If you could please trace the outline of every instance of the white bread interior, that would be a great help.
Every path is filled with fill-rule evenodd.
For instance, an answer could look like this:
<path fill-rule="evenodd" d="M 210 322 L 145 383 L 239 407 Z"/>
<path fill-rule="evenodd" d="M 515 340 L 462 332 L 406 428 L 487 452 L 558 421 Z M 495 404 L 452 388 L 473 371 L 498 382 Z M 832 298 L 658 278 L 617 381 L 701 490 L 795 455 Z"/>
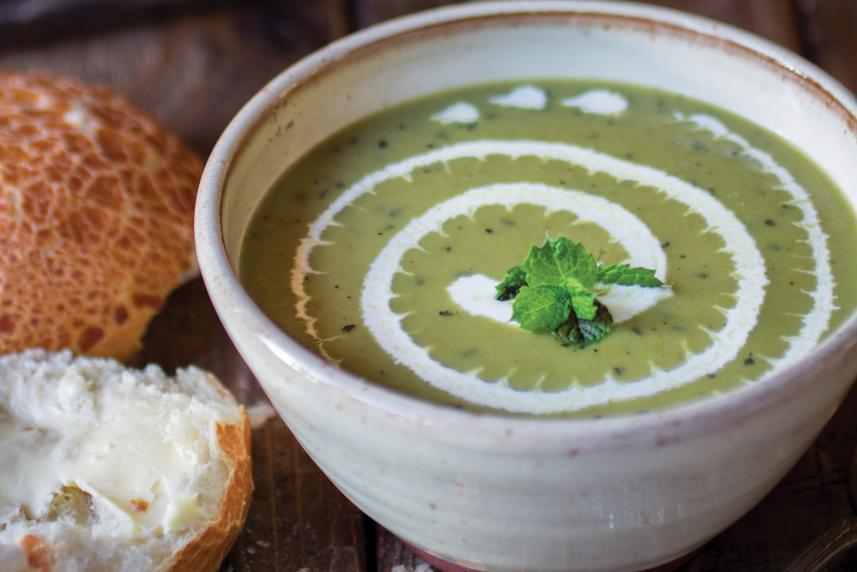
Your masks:
<path fill-rule="evenodd" d="M 49 353 L 32 350 L 0 357 L 0 568 L 6 570 L 76 571 L 215 570 L 243 525 L 252 491 L 249 449 L 249 425 L 246 413 L 212 375 L 193 367 L 178 371 L 173 379 L 155 366 L 133 371 L 110 359 L 74 357 L 70 352 Z"/>

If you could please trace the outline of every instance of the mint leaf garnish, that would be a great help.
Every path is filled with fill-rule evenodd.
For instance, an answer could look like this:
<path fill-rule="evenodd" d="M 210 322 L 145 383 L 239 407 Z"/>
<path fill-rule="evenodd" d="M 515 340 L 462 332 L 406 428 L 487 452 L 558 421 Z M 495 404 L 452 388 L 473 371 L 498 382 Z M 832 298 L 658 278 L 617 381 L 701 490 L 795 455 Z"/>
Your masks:
<path fill-rule="evenodd" d="M 534 332 L 548 332 L 563 345 L 580 347 L 599 342 L 611 332 L 613 320 L 609 310 L 597 298 L 605 285 L 615 284 L 628 286 L 659 287 L 664 286 L 651 269 L 632 267 L 627 264 L 601 265 L 582 245 L 564 237 L 548 238 L 541 247 L 533 246 L 522 264 L 509 269 L 503 281 L 496 286 L 496 298 L 502 301 L 513 300 L 513 318 L 523 329 Z"/>
<path fill-rule="evenodd" d="M 548 332 L 554 330 L 568 317 L 570 309 L 570 301 L 567 292 L 557 286 L 524 286 L 518 291 L 513 308 L 513 319 L 519 323 L 524 329 L 535 332 Z"/>
<path fill-rule="evenodd" d="M 604 284 L 633 285 L 638 285 L 646 287 L 659 287 L 664 284 L 654 275 L 654 270 L 637 267 L 632 267 L 627 264 L 615 264 L 613 265 L 603 266 L 598 268 L 598 281 Z"/>
<path fill-rule="evenodd" d="M 551 334 L 562 346 L 577 346 L 582 347 L 585 343 L 580 329 L 579 322 L 574 312 L 571 312 L 566 320 L 557 327 Z"/>
<path fill-rule="evenodd" d="M 606 306 L 596 301 L 597 309 L 595 316 L 590 320 L 579 319 L 579 326 L 585 345 L 596 343 L 600 341 L 612 331 L 613 318 Z"/>
<path fill-rule="evenodd" d="M 552 336 L 564 346 L 576 346 L 581 347 L 598 342 L 611 332 L 613 320 L 606 306 L 596 301 L 597 310 L 593 320 L 579 320 L 573 311 L 569 317 L 552 332 Z"/>
<path fill-rule="evenodd" d="M 571 288 L 589 288 L 593 286 L 597 278 L 597 261 L 581 244 L 575 243 L 564 237 L 559 237 L 553 240 L 547 239 L 542 247 L 532 247 L 521 267 L 526 273 L 527 284 L 535 286 L 540 285 L 547 285 Z"/>
<path fill-rule="evenodd" d="M 571 303 L 573 311 L 579 319 L 592 320 L 595 316 L 597 311 L 595 293 L 581 287 L 576 287 L 570 289 L 571 295 Z"/>
<path fill-rule="evenodd" d="M 507 270 L 507 274 L 503 281 L 496 286 L 496 299 L 502 301 L 510 300 L 516 296 L 520 288 L 526 285 L 526 272 L 518 265 Z"/>

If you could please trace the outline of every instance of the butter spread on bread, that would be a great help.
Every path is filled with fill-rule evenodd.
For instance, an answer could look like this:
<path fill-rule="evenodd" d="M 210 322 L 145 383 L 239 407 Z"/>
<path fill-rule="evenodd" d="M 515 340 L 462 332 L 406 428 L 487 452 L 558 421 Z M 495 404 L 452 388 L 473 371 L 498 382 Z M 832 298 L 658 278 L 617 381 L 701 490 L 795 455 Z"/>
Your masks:
<path fill-rule="evenodd" d="M 172 379 L 155 366 L 133 371 L 110 359 L 74 358 L 70 352 L 52 353 L 33 350 L 0 358 L 0 556 L 3 570 L 215 570 L 243 524 L 252 491 L 249 452 L 249 423 L 246 413 L 212 375 L 195 368 L 180 370 Z"/>

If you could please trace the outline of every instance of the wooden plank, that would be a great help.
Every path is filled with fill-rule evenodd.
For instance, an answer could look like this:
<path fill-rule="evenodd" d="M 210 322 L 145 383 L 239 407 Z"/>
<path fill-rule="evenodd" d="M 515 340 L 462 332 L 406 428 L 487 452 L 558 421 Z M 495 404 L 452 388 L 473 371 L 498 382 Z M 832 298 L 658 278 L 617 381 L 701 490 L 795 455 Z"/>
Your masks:
<path fill-rule="evenodd" d="M 377 531 L 376 572 L 426 572 L 432 569 L 428 565 L 409 550 L 400 539 L 379 525 Z"/>
<path fill-rule="evenodd" d="M 463 0 L 353 0 L 355 21 L 358 27 L 364 27 L 396 17 L 415 12 L 451 4 L 459 3 Z"/>
<path fill-rule="evenodd" d="M 810 56 L 822 67 L 838 79 L 853 92 L 857 93 L 857 36 L 854 32 L 857 27 L 857 3 L 853 0 L 798 0 L 798 5 L 803 16 L 803 27 L 806 45 Z"/>
<path fill-rule="evenodd" d="M 791 0 L 647 0 L 647 3 L 684 11 L 716 20 L 747 30 L 767 38 L 794 51 L 800 51 L 801 41 L 798 25 L 798 15 Z"/>
<path fill-rule="evenodd" d="M 244 103 L 270 79 L 300 57 L 346 32 L 346 15 L 340 0 L 323 0 L 310 3 L 271 3 L 266 9 L 257 4 L 218 7 L 191 14 L 180 11 L 177 17 L 165 20 L 160 17 L 143 18 L 137 25 L 93 30 L 84 29 L 73 35 L 64 34 L 54 41 L 26 42 L 20 46 L 0 48 L 0 68 L 46 72 L 65 75 L 111 87 L 123 93 L 139 106 L 153 113 L 200 153 L 207 154 L 226 124 Z M 29 37 L 39 37 L 39 29 L 30 30 Z"/>
<path fill-rule="evenodd" d="M 722 21 L 754 32 L 794 50 L 799 50 L 801 45 L 798 30 L 795 10 L 790 0 L 645 0 L 648 3 L 689 12 Z M 354 0 L 356 20 L 361 27 L 420 10 L 457 3 L 457 0 Z M 840 0 L 846 4 L 852 0 Z"/>

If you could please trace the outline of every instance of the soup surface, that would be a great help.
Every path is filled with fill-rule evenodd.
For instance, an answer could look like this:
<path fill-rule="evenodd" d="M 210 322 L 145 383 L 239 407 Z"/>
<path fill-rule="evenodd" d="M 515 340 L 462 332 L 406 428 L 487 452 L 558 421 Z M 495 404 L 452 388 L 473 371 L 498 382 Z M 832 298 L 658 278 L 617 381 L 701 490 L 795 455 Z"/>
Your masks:
<path fill-rule="evenodd" d="M 264 311 L 296 340 L 347 370 L 384 385 L 426 399 L 472 409 L 521 414 L 594 416 L 650 410 L 715 395 L 763 380 L 806 354 L 852 313 L 857 303 L 857 272 L 850 253 L 857 242 L 854 213 L 844 197 L 815 165 L 772 133 L 723 110 L 681 96 L 622 84 L 548 80 L 479 86 L 418 99 L 367 118 L 321 143 L 283 174 L 257 209 L 244 242 L 240 268 L 243 282 Z M 512 304 L 494 300 L 494 285 L 548 235 L 581 242 L 604 263 L 626 262 L 655 270 L 667 289 L 615 286 L 602 299 L 615 319 L 613 333 L 596 345 L 581 349 L 563 347 L 548 335 L 527 332 L 511 321 Z"/>

